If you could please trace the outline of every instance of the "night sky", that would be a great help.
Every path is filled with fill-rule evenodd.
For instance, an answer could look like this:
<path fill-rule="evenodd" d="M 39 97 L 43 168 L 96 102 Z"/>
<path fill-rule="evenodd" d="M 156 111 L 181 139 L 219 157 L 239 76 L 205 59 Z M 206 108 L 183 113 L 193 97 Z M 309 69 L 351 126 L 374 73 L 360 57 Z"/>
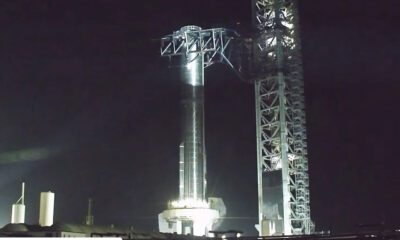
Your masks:
<path fill-rule="evenodd" d="M 0 226 L 10 222 L 11 204 L 18 199 L 21 181 L 26 181 L 27 223 L 37 223 L 40 191 L 55 191 L 55 222 L 82 222 L 86 213 L 87 198 L 94 197 L 95 224 L 131 225 L 148 230 L 157 229 L 157 214 L 166 208 L 166 202 L 178 196 L 179 95 L 177 68 L 168 68 L 168 61 L 159 57 L 159 38 L 185 25 L 196 24 L 204 28 L 225 26 L 248 30 L 251 17 L 250 0 L 176 0 L 172 1 L 84 0 L 75 1 L 25 0 L 2 0 L 0 7 Z M 398 204 L 400 193 L 399 161 L 400 151 L 400 71 L 400 0 L 353 0 L 349 1 L 301 0 L 299 5 L 303 55 L 310 173 L 311 213 L 318 230 L 331 230 L 336 233 L 355 230 L 356 224 L 385 222 L 387 226 L 398 226 L 400 213 Z M 208 196 L 223 197 L 229 214 L 221 229 L 242 229 L 248 234 L 257 234 L 253 227 L 257 220 L 257 198 L 254 89 L 252 85 L 240 81 L 226 65 L 216 65 L 206 70 L 206 141 L 208 165 Z"/>

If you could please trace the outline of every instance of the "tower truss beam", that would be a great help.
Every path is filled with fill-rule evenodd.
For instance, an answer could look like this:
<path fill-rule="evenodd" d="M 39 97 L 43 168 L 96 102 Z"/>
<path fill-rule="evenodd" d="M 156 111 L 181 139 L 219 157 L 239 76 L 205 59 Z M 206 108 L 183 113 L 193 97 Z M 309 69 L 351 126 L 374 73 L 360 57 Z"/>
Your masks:
<path fill-rule="evenodd" d="M 161 45 L 160 52 L 161 56 L 169 57 L 172 62 L 174 56 L 187 55 L 192 53 L 203 54 L 204 58 L 204 69 L 216 63 L 225 63 L 234 69 L 235 68 L 233 64 L 229 59 L 232 52 L 232 41 L 235 37 L 239 37 L 237 33 L 231 30 L 223 28 L 214 28 L 212 29 L 203 29 L 187 31 L 176 31 L 172 34 L 165 36 L 161 39 Z M 199 46 L 194 49 L 193 46 Z"/>

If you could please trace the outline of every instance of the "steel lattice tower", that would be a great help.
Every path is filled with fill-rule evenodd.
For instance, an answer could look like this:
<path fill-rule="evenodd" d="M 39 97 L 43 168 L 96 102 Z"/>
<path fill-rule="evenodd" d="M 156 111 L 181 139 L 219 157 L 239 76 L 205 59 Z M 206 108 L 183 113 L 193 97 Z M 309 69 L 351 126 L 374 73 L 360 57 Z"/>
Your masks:
<path fill-rule="evenodd" d="M 314 227 L 310 217 L 308 166 L 306 137 L 304 95 L 302 75 L 302 66 L 301 47 L 299 35 L 297 4 L 295 0 L 253 0 L 253 23 L 259 35 L 254 39 L 253 57 L 257 72 L 263 73 L 255 82 L 256 123 L 257 133 L 257 152 L 259 217 L 260 235 L 290 234 L 309 234 Z"/>

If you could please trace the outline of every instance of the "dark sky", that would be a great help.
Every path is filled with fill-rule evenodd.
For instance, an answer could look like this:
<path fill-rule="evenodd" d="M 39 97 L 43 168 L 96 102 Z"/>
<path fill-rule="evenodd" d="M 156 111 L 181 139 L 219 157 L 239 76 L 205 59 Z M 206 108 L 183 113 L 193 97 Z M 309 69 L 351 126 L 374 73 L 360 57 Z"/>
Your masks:
<path fill-rule="evenodd" d="M 203 27 L 233 26 L 239 21 L 242 29 L 250 24 L 250 0 L 161 1 L 83 0 L 76 1 L 9 0 L 0 2 L 0 157 L 3 162 L 0 166 L 0 225 L 8 223 L 12 203 L 18 199 L 20 181 L 26 181 L 27 222 L 36 223 L 38 219 L 39 191 L 53 190 L 56 194 L 55 222 L 81 222 L 85 214 L 87 197 L 94 197 L 95 223 L 131 225 L 146 229 L 157 229 L 157 214 L 165 209 L 167 201 L 178 196 L 179 95 L 176 69 L 168 67 L 168 61 L 159 57 L 158 38 L 189 24 L 197 24 Z M 331 230 L 335 233 L 354 230 L 355 224 L 385 222 L 390 226 L 399 225 L 398 215 L 400 136 L 400 44 L 400 1 L 354 0 L 350 1 L 300 0 L 300 9 L 310 169 L 311 211 L 318 230 Z M 224 65 L 216 65 L 206 71 L 206 138 L 208 165 L 208 195 L 222 197 L 227 205 L 229 219 L 224 222 L 223 229 L 240 228 L 253 235 L 257 212 L 255 122 L 253 86 L 242 82 Z M 29 149 L 43 149 L 33 162 Z"/>

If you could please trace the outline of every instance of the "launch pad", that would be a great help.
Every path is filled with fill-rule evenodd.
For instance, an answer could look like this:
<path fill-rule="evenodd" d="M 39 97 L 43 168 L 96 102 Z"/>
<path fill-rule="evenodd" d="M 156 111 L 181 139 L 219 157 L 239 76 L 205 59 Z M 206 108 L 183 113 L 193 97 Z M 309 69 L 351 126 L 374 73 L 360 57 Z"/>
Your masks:
<path fill-rule="evenodd" d="M 159 214 L 159 227 L 161 232 L 168 233 L 188 234 L 192 234 L 196 236 L 209 236 L 208 232 L 213 230 L 213 226 L 218 220 L 220 216 L 220 210 L 211 208 L 210 200 L 207 202 L 177 201 L 170 202 L 168 209 Z"/>

